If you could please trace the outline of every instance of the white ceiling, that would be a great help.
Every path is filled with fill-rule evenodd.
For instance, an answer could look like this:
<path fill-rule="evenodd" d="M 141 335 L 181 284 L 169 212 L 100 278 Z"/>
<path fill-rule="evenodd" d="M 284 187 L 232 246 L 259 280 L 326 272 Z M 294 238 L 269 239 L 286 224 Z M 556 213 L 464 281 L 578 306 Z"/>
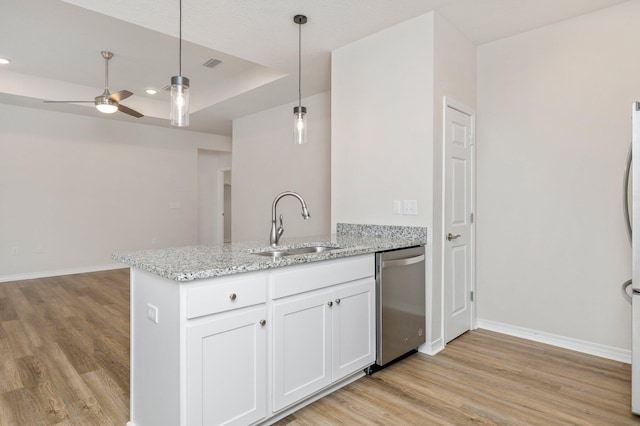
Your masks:
<path fill-rule="evenodd" d="M 626 0 L 183 0 L 183 74 L 191 79 L 191 130 L 231 135 L 231 119 L 297 100 L 297 25 L 291 20 L 295 14 L 306 14 L 310 20 L 302 27 L 303 69 L 303 97 L 330 90 L 330 51 L 385 28 L 431 11 L 436 10 L 476 44 L 482 44 L 620 3 Z M 161 88 L 169 83 L 170 77 L 178 74 L 178 0 L 3 0 L 0 25 L 0 57 L 10 57 L 12 64 L 0 67 L 0 102 L 163 126 L 168 126 L 169 103 L 167 92 L 161 92 L 153 97 L 143 93 L 147 87 Z M 122 103 L 145 114 L 145 118 L 135 119 L 121 113 L 109 115 L 98 113 L 91 104 L 44 104 L 42 100 L 91 100 L 102 92 L 104 85 L 104 64 L 100 50 L 111 50 L 115 55 L 110 64 L 110 91 L 128 89 L 136 94 Z M 212 69 L 201 66 L 209 58 L 221 59 L 223 63 Z"/>

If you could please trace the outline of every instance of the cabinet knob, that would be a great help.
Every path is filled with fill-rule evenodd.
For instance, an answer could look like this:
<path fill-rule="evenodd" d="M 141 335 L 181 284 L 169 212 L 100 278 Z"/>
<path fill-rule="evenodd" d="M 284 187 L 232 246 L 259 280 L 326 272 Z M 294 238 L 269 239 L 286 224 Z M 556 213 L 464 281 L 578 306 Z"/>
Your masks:
<path fill-rule="evenodd" d="M 265 326 L 266 324 L 266 320 L 263 319 L 259 321 L 259 323 L 261 326 Z"/>
<path fill-rule="evenodd" d="M 229 295 L 229 298 L 233 301 L 235 301 L 237 297 L 238 296 L 234 293 L 233 293 Z"/>
<path fill-rule="evenodd" d="M 341 298 L 340 300 L 339 298 L 335 300 L 336 305 L 337 304 L 340 304 L 341 300 Z"/>
<path fill-rule="evenodd" d="M 329 307 L 332 307 L 333 305 L 333 301 L 330 301 L 327 303 Z"/>

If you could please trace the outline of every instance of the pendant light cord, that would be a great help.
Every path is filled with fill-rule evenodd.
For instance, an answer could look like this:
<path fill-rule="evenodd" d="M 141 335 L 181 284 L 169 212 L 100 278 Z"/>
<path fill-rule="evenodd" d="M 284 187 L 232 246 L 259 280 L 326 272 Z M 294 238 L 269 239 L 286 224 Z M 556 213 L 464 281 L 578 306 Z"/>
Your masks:
<path fill-rule="evenodd" d="M 300 106 L 301 107 L 301 27 L 301 23 L 298 24 L 299 28 L 299 65 L 298 69 L 299 73 L 299 83 L 298 87 L 299 91 L 299 108 Z M 301 108 L 300 109 L 300 113 L 301 112 Z"/>
<path fill-rule="evenodd" d="M 182 76 L 181 68 L 182 48 L 182 0 L 180 0 L 179 3 L 179 55 L 179 76 Z"/>

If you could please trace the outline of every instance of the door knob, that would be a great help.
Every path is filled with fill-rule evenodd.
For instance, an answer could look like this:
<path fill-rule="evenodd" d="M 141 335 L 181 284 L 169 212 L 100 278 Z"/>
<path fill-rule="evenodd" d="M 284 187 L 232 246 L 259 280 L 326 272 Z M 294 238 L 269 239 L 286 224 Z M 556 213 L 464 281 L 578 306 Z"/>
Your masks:
<path fill-rule="evenodd" d="M 461 236 L 460 234 L 454 235 L 452 233 L 448 233 L 447 238 L 448 241 L 451 241 L 456 239 L 460 237 Z"/>

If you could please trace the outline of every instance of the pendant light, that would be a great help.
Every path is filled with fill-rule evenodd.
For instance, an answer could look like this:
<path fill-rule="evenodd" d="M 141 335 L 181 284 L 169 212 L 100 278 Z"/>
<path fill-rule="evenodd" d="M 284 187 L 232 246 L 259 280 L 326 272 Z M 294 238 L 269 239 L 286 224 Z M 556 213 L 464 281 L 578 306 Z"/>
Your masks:
<path fill-rule="evenodd" d="M 182 56 L 182 0 L 178 2 L 180 6 L 179 21 L 179 75 L 171 77 L 171 84 L 170 88 L 171 96 L 171 105 L 170 120 L 172 126 L 185 127 L 189 125 L 189 78 L 182 76 L 181 68 Z"/>
<path fill-rule="evenodd" d="M 298 24 L 299 30 L 299 36 L 298 40 L 299 44 L 298 55 L 298 91 L 299 99 L 298 106 L 293 108 L 294 116 L 294 144 L 305 144 L 307 141 L 307 122 L 306 115 L 307 111 L 305 107 L 301 105 L 301 26 L 307 22 L 307 17 L 303 15 L 296 15 L 293 19 L 294 23 Z"/>

